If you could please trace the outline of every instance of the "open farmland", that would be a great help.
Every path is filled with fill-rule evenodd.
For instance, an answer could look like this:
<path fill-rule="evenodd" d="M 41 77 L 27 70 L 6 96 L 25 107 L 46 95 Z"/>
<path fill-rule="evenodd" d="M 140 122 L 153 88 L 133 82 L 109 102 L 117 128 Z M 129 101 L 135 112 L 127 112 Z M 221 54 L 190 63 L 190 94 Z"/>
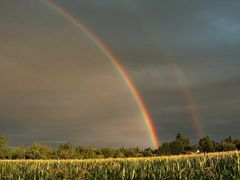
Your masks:
<path fill-rule="evenodd" d="M 76 160 L 0 160 L 0 179 L 240 179 L 240 154 L 239 150 L 234 152 L 215 153 L 175 156 L 170 156 L 146 158 L 111 159 Z"/>

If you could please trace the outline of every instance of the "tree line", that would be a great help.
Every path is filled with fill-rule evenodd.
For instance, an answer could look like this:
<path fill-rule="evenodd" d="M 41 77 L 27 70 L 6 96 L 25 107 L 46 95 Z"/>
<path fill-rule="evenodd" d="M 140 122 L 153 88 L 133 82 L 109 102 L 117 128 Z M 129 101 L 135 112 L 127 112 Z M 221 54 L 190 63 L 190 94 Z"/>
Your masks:
<path fill-rule="evenodd" d="M 61 144 L 55 148 L 42 144 L 35 143 L 28 147 L 22 146 L 11 148 L 9 147 L 7 138 L 0 134 L 0 159 L 82 159 L 105 158 L 114 158 L 137 157 L 146 157 L 166 155 L 175 155 L 192 153 L 203 152 L 215 152 L 236 150 L 240 150 L 240 139 L 234 139 L 230 136 L 224 139 L 217 143 L 208 136 L 204 136 L 199 140 L 198 144 L 192 144 L 189 138 L 183 136 L 182 134 L 178 133 L 173 141 L 162 143 L 160 147 L 156 149 L 146 148 L 148 149 L 132 148 L 124 148 L 124 147 L 116 149 L 112 148 L 95 148 L 87 147 L 75 146 L 69 142 Z"/>

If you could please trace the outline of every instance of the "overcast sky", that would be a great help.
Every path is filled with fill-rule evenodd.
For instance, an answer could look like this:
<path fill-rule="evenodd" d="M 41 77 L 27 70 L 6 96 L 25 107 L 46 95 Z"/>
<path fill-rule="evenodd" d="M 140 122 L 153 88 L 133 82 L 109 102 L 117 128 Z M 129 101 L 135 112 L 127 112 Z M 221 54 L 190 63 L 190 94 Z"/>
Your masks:
<path fill-rule="evenodd" d="M 121 0 L 117 1 L 107 0 L 56 0 L 60 4 L 85 24 L 102 39 L 117 57 L 138 88 L 146 104 L 161 142 L 173 139 L 178 131 L 196 141 L 196 135 L 191 114 L 181 92 L 181 86 L 187 89 L 198 112 L 203 135 L 207 134 L 217 140 L 229 135 L 239 138 L 240 120 L 240 50 L 240 2 L 236 1 L 148 0 Z M 152 146 L 141 114 L 128 88 L 116 70 L 105 56 L 84 33 L 80 31 L 62 16 L 55 12 L 39 0 L 0 0 L 0 131 L 8 137 L 13 145 L 26 144 L 37 142 L 55 145 L 68 140 L 79 145 L 104 146 Z M 173 68 L 171 64 L 175 64 L 177 68 Z"/>

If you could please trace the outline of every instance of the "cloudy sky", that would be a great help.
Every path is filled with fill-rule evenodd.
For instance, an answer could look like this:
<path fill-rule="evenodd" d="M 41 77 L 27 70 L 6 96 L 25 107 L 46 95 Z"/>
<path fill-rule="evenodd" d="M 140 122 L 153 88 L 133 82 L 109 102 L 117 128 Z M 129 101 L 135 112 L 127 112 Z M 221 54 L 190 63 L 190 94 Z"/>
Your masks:
<path fill-rule="evenodd" d="M 117 57 L 139 90 L 151 116 L 160 142 L 172 140 L 178 131 L 196 141 L 197 128 L 194 127 L 191 106 L 196 110 L 203 135 L 207 134 L 217 140 L 229 135 L 239 138 L 240 120 L 240 49 L 240 1 L 205 1 L 151 0 L 147 1 L 139 0 L 55 0 L 63 7 L 86 25 L 108 46 Z M 0 0 L 0 131 L 10 139 L 12 145 L 29 144 L 37 142 L 55 145 L 69 140 L 75 144 L 87 146 L 151 146 L 151 142 L 141 113 L 131 93 L 119 74 L 101 50 L 81 31 L 65 18 L 48 7 L 41 0 Z M 186 101 L 182 89 L 187 93 L 192 102 Z"/>

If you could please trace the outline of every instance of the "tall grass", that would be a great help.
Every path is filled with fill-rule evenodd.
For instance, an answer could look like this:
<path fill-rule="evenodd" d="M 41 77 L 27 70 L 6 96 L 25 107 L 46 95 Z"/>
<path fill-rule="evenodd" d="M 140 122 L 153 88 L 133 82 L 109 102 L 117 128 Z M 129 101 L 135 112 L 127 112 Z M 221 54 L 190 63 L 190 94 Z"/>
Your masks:
<path fill-rule="evenodd" d="M 240 179 L 240 152 L 235 152 L 215 153 L 207 154 L 193 155 L 171 156 L 144 158 L 112 159 L 90 160 L 0 160 L 0 179 L 224 179 Z"/>

